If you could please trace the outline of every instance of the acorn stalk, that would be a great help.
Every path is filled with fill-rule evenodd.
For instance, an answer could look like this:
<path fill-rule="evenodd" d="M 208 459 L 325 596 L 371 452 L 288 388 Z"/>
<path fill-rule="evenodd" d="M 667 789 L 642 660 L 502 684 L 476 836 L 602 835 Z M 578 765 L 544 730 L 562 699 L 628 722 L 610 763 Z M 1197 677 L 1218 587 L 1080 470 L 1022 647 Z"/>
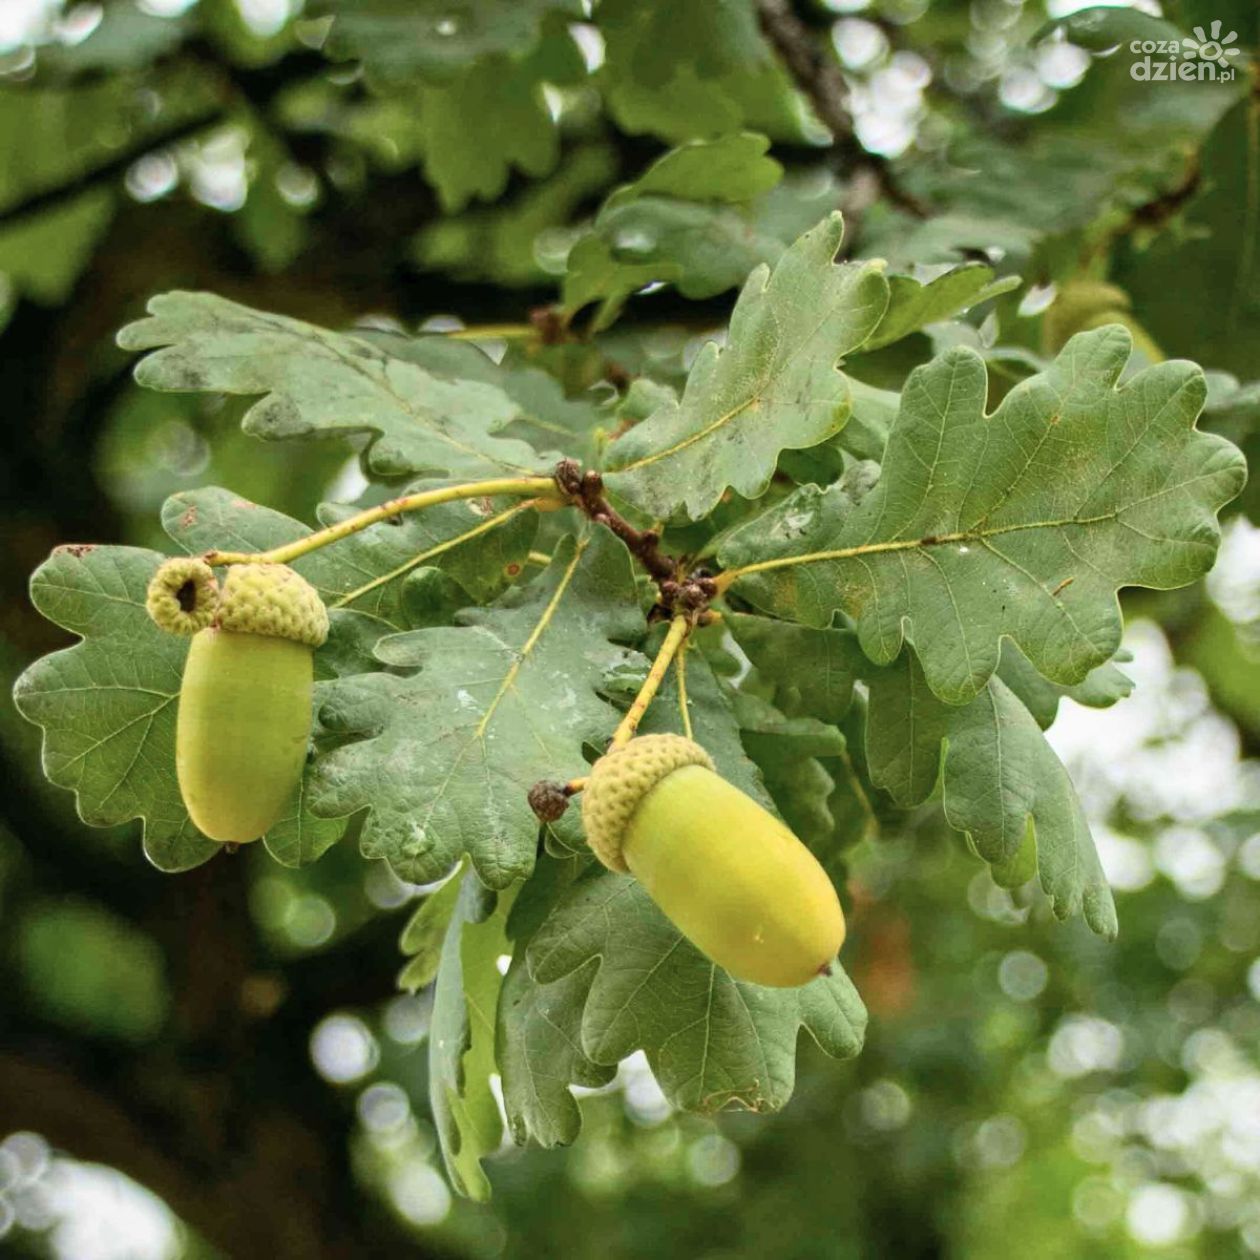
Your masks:
<path fill-rule="evenodd" d="M 162 566 L 150 587 L 149 610 L 159 625 L 177 632 L 195 632 L 185 666 L 180 695 L 176 735 L 176 768 L 181 794 L 192 821 L 209 838 L 229 844 L 257 840 L 278 821 L 299 780 L 307 754 L 313 707 L 313 652 L 327 637 L 328 615 L 314 588 L 286 565 L 254 563 L 231 566 L 219 593 L 209 568 L 200 560 L 175 560 Z"/>
<path fill-rule="evenodd" d="M 717 774 L 707 753 L 692 741 L 676 735 L 646 735 L 613 749 L 596 763 L 582 797 L 584 825 L 591 848 L 607 867 L 633 874 L 665 914 L 699 950 L 738 979 L 775 987 L 797 986 L 827 972 L 845 937 L 844 917 L 834 887 L 816 859 L 780 820 Z"/>

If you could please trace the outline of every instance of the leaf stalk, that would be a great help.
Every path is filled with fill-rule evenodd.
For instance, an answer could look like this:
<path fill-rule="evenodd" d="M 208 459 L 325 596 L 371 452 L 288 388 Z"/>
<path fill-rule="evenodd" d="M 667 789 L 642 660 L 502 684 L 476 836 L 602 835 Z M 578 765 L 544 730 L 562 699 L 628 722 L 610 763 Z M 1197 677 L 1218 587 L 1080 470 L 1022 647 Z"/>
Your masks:
<path fill-rule="evenodd" d="M 681 720 L 685 737 L 690 740 L 694 739 L 686 687 L 686 672 L 685 668 L 687 645 L 685 644 L 677 656 L 676 680 Z"/>
<path fill-rule="evenodd" d="M 512 323 L 471 325 L 450 331 L 445 334 L 451 340 L 469 340 L 494 339 L 515 340 L 536 338 L 540 333 L 534 324 Z"/>

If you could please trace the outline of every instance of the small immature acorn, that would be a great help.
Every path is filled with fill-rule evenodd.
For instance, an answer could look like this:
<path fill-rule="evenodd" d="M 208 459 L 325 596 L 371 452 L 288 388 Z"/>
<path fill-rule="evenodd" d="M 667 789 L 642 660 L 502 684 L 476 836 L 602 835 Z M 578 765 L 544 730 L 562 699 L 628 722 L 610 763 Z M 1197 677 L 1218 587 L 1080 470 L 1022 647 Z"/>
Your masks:
<path fill-rule="evenodd" d="M 147 606 L 154 621 L 165 630 L 194 635 L 184 670 L 176 729 L 176 768 L 182 796 L 193 823 L 209 838 L 228 844 L 257 840 L 278 820 L 302 773 L 308 746 L 313 704 L 313 650 L 324 642 L 328 631 L 327 611 L 313 587 L 286 565 L 258 563 L 231 566 L 219 592 L 208 564 L 196 558 L 178 558 L 164 563 L 150 584 Z"/>
<path fill-rule="evenodd" d="M 1132 298 L 1123 289 L 1104 281 L 1076 277 L 1060 285 L 1054 300 L 1045 311 L 1042 323 L 1042 350 L 1050 354 L 1058 353 L 1074 334 L 1100 328 L 1108 324 L 1121 324 L 1130 332 L 1135 347 L 1152 363 L 1162 362 L 1164 354 L 1132 313 Z"/>
<path fill-rule="evenodd" d="M 548 780 L 540 780 L 531 787 L 528 793 L 528 801 L 534 814 L 541 822 L 552 822 L 557 820 L 566 812 L 569 802 L 569 794 L 564 783 Z"/>
<path fill-rule="evenodd" d="M 716 773 L 712 760 L 701 746 L 682 736 L 663 734 L 639 736 L 596 761 L 582 796 L 582 815 L 588 842 L 600 861 L 613 870 L 633 873 L 659 907 L 699 950 L 738 979 L 776 987 L 798 986 L 828 971 L 846 935 L 844 918 L 835 889 L 814 856 L 778 819 Z"/>

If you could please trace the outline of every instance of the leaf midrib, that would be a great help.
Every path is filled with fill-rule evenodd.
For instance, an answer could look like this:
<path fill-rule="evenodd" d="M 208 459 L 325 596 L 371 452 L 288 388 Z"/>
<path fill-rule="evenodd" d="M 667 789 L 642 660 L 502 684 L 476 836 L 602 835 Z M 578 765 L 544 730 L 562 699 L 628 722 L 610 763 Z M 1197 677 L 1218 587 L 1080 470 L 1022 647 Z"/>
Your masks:
<path fill-rule="evenodd" d="M 826 312 L 812 330 L 792 347 L 783 362 L 774 362 L 763 372 L 758 374 L 756 386 L 745 399 L 712 422 L 703 429 L 662 450 L 645 456 L 611 472 L 627 473 L 675 455 L 734 421 L 741 414 L 767 397 L 776 380 L 786 372 L 797 356 L 807 347 L 811 346 L 821 330 L 835 313 L 835 308 L 840 304 L 838 299 Z M 843 374 L 833 361 L 832 367 L 839 381 L 844 381 Z M 680 411 L 685 407 L 686 395 L 678 405 Z M 764 299 L 769 289 L 768 285 L 758 297 Z M 845 352 L 842 347 L 836 351 L 835 359 Z M 733 353 L 723 349 L 722 354 Z"/>
<path fill-rule="evenodd" d="M 570 585 L 587 545 L 587 540 L 579 540 L 575 546 L 574 553 L 549 601 L 526 641 L 518 651 L 499 688 L 470 736 L 460 747 L 443 782 L 434 793 L 423 816 L 422 826 L 427 828 L 438 802 L 444 798 L 451 782 L 462 765 L 467 754 L 474 745 L 482 744 L 486 730 L 498 707 L 515 682 L 521 668 L 552 620 Z"/>

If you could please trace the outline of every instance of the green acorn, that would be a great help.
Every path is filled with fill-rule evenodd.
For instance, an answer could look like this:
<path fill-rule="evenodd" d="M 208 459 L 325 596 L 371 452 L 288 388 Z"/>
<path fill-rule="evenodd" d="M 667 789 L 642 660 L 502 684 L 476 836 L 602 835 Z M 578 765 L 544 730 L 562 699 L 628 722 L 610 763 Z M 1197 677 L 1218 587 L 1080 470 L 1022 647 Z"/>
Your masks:
<path fill-rule="evenodd" d="M 302 773 L 308 747 L 313 705 L 313 652 L 328 636 L 328 613 L 313 587 L 286 565 L 258 563 L 230 566 L 220 593 L 208 564 L 196 558 L 178 558 L 164 563 L 150 584 L 147 607 L 156 624 L 172 632 L 194 634 L 181 685 L 176 737 L 176 768 L 182 796 L 193 823 L 209 838 L 226 843 L 242 843 L 258 839 L 278 820 Z"/>
<path fill-rule="evenodd" d="M 739 980 L 779 987 L 797 986 L 827 972 L 845 937 L 844 918 L 835 889 L 816 859 L 783 823 L 716 773 L 711 758 L 698 744 L 677 735 L 645 735 L 614 749 L 596 762 L 582 796 L 582 817 L 589 845 L 603 864 L 614 870 L 632 873 L 679 930 L 704 954 Z"/>
<path fill-rule="evenodd" d="M 1122 289 L 1107 282 L 1087 279 L 1073 279 L 1063 284 L 1043 316 L 1042 329 L 1043 351 L 1051 354 L 1058 353 L 1074 334 L 1117 323 L 1127 328 L 1132 336 L 1134 345 L 1151 364 L 1163 361 L 1163 353 L 1133 314 L 1131 297 Z"/>

